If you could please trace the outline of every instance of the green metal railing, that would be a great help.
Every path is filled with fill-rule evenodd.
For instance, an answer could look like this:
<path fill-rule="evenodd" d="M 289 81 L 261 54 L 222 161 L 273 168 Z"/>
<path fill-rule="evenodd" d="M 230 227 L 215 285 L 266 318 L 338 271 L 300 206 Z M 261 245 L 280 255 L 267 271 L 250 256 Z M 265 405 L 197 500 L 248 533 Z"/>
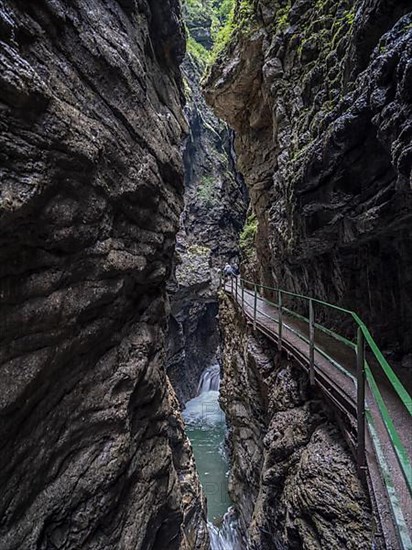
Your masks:
<path fill-rule="evenodd" d="M 253 325 L 256 330 L 258 313 L 273 320 L 278 326 L 277 336 L 278 348 L 282 352 L 284 328 L 291 331 L 308 344 L 309 379 L 311 384 L 315 384 L 315 350 L 329 360 L 336 367 L 356 382 L 356 413 L 357 431 L 356 456 L 359 472 L 364 474 L 366 467 L 365 440 L 365 424 L 367 423 L 377 455 L 380 442 L 376 440 L 377 433 L 373 423 L 373 419 L 365 398 L 366 386 L 373 397 L 397 459 L 410 494 L 412 497 L 412 468 L 410 458 L 396 429 L 371 367 L 366 358 L 366 351 L 374 360 L 374 365 L 381 369 L 406 411 L 412 416 L 412 400 L 406 389 L 383 355 L 367 327 L 355 312 L 320 300 L 281 289 L 264 286 L 235 276 L 231 280 L 231 291 L 238 303 L 245 309 L 245 291 L 253 296 L 253 305 L 247 304 L 252 310 Z M 354 322 L 356 330 L 356 343 L 315 321 L 315 305 L 334 310 L 343 314 Z M 356 378 L 345 366 L 339 364 L 320 347 L 316 346 L 315 331 L 320 331 L 344 345 L 356 354 Z M 296 299 L 308 304 L 308 313 L 307 317 L 286 307 L 285 302 L 287 298 Z M 309 331 L 308 337 L 285 322 L 285 314 L 307 324 Z M 276 308 L 278 318 L 270 316 L 257 308 L 259 299 Z M 405 542 L 404 548 L 410 548 L 410 539 L 405 526 L 397 525 L 401 539 Z M 277 296 L 277 302 L 266 299 L 261 294 L 264 289 Z"/>

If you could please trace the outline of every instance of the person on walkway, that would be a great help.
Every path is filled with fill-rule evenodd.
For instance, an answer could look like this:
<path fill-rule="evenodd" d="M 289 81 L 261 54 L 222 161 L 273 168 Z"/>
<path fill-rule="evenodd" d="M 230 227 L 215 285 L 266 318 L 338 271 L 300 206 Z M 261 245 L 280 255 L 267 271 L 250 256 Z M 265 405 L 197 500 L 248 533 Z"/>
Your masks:
<path fill-rule="evenodd" d="M 232 266 L 228 263 L 229 264 L 226 264 L 223 271 L 225 279 L 230 278 L 228 277 L 233 276 Z"/>
<path fill-rule="evenodd" d="M 230 277 L 237 277 L 240 273 L 239 269 L 236 265 L 232 265 L 228 263 L 224 268 L 223 272 L 225 279 L 229 278 Z"/>
<path fill-rule="evenodd" d="M 240 271 L 237 265 L 235 264 L 234 264 L 230 267 L 232 267 L 232 271 L 234 276 L 236 276 L 240 275 Z"/>

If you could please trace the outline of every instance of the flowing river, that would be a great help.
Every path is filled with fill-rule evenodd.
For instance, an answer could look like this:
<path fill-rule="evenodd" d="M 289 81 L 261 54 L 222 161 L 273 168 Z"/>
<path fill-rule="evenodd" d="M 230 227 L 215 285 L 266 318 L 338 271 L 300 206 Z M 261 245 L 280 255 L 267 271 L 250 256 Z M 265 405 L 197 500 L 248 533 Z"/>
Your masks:
<path fill-rule="evenodd" d="M 224 446 L 226 431 L 225 416 L 219 405 L 219 395 L 220 373 L 219 365 L 214 365 L 205 370 L 200 380 L 197 397 L 187 402 L 183 414 L 187 427 L 186 432 L 192 444 L 200 480 L 207 498 L 208 512 L 208 524 L 212 550 L 240 550 L 242 547 L 237 529 L 237 522 L 228 493 L 228 462 L 225 455 Z"/>

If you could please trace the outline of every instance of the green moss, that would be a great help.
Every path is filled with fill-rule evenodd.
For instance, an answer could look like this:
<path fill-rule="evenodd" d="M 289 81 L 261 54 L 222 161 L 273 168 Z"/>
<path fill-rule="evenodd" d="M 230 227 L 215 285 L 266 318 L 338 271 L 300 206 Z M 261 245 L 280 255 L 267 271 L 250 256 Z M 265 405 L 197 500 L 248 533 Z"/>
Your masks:
<path fill-rule="evenodd" d="M 283 31 L 288 27 L 289 23 L 289 18 L 291 7 L 291 1 L 289 0 L 286 6 L 282 7 L 283 8 L 278 9 L 275 15 L 275 20 L 274 22 L 275 30 L 278 31 L 282 32 Z"/>
<path fill-rule="evenodd" d="M 282 28 L 286 26 L 287 26 L 288 21 L 289 17 L 289 12 L 286 12 L 282 14 L 277 21 L 278 27 Z"/>
<path fill-rule="evenodd" d="M 196 244 L 192 244 L 187 250 L 187 253 L 191 255 L 198 256 L 209 255 L 211 251 L 209 247 L 204 246 Z"/>
<path fill-rule="evenodd" d="M 197 197 L 204 205 L 208 206 L 212 206 L 216 204 L 217 200 L 214 194 L 215 187 L 214 184 L 214 178 L 211 176 L 204 176 L 201 180 L 197 188 Z"/>
<path fill-rule="evenodd" d="M 345 19 L 347 23 L 351 26 L 353 25 L 355 18 L 355 11 L 353 7 L 352 9 L 346 12 L 344 16 Z"/>
<path fill-rule="evenodd" d="M 190 84 L 185 75 L 183 78 L 183 80 L 185 96 L 188 97 L 192 95 L 192 90 L 190 86 Z"/>
<path fill-rule="evenodd" d="M 242 231 L 240 235 L 240 240 L 239 242 L 241 250 L 245 256 L 251 255 L 255 245 L 255 240 L 257 232 L 258 224 L 257 216 L 252 213 L 248 215 L 246 222 Z"/>
<path fill-rule="evenodd" d="M 214 62 L 229 43 L 234 35 L 238 33 L 245 33 L 252 27 L 255 16 L 255 10 L 251 0 L 230 0 L 225 4 L 224 17 L 224 24 L 222 19 L 222 24 L 214 36 L 214 48 L 213 46 L 211 61 Z"/>

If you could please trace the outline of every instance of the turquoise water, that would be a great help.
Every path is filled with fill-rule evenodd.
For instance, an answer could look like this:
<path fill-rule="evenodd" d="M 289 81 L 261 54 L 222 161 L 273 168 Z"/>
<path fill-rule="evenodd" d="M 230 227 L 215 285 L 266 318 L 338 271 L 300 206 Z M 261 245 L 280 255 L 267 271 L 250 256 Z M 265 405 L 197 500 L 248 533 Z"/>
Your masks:
<path fill-rule="evenodd" d="M 198 473 L 207 499 L 208 515 L 208 527 L 211 550 L 241 550 L 243 545 L 239 531 L 237 518 L 228 494 L 228 473 L 229 467 L 224 450 L 224 445 L 226 433 L 226 423 L 224 414 L 219 405 L 220 365 L 215 365 L 205 370 L 199 383 L 198 396 L 187 402 L 183 414 L 186 425 L 186 433 L 191 441 Z"/>
<path fill-rule="evenodd" d="M 224 442 L 226 431 L 226 426 L 224 414 L 220 408 L 218 400 L 220 391 L 212 390 L 205 391 L 187 403 L 183 414 L 187 427 L 186 432 L 192 444 L 198 472 L 207 500 L 209 520 L 216 525 L 220 525 L 226 512 L 231 505 L 231 501 L 228 494 L 228 480 L 227 476 L 229 467 L 224 452 Z"/>

